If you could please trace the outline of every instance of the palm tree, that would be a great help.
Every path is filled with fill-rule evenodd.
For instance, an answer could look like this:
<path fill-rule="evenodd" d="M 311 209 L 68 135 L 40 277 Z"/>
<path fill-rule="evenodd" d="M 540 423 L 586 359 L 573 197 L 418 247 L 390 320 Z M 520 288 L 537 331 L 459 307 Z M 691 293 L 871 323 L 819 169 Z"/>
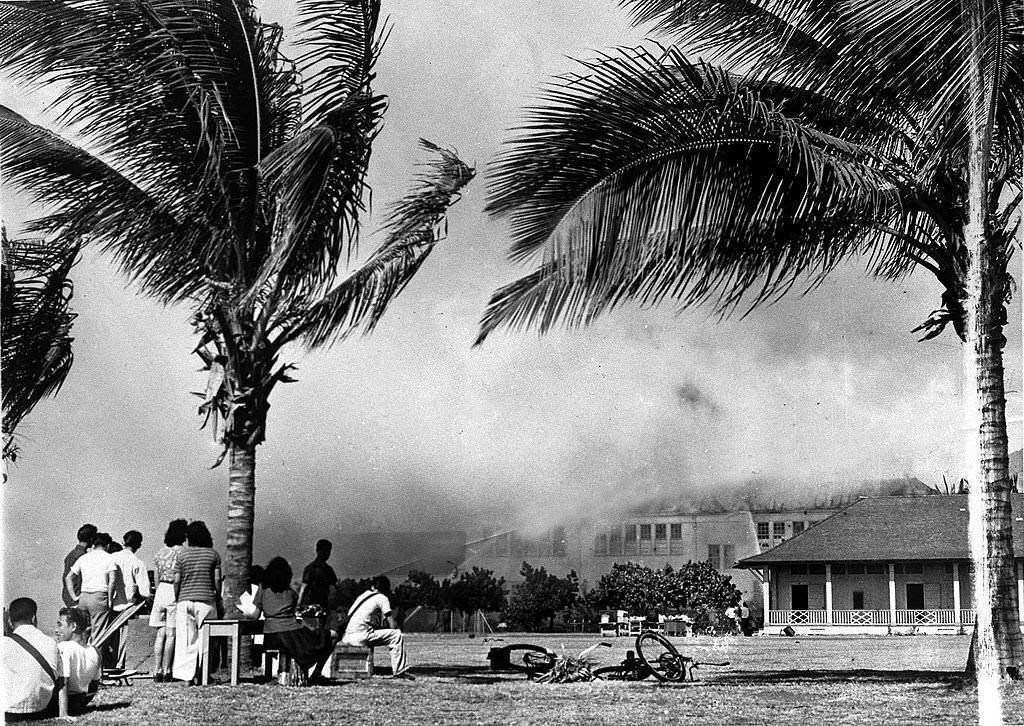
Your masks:
<path fill-rule="evenodd" d="M 0 233 L 2 244 L 2 319 L 2 358 L 3 402 L 3 460 L 15 461 L 20 451 L 15 438 L 17 426 L 39 401 L 58 392 L 69 372 L 73 361 L 71 329 L 75 314 L 69 307 L 74 288 L 68 276 L 78 254 L 77 246 L 68 247 L 45 240 L 9 240 L 5 228 Z"/>
<path fill-rule="evenodd" d="M 983 523 L 986 536 L 977 597 L 982 634 L 997 651 L 1002 674 L 1012 674 L 1024 658 L 1016 602 L 1002 359 L 1006 306 L 1013 287 L 1007 268 L 1020 219 L 1024 81 L 1022 8 L 946 0 L 859 0 L 850 4 L 753 0 L 620 0 L 632 8 L 632 19 L 674 34 L 707 62 L 693 62 L 676 47 L 619 49 L 550 84 L 491 170 L 489 212 L 511 221 L 513 260 L 537 259 L 535 271 L 495 292 L 484 315 L 478 343 L 499 327 L 582 325 L 629 299 L 650 306 L 672 299 L 682 308 L 709 303 L 722 315 L 774 301 L 798 285 L 811 289 L 846 259 L 865 256 L 870 273 L 893 280 L 922 267 L 943 284 L 942 304 L 918 329 L 929 339 L 950 325 L 964 342 L 965 357 L 978 375 L 973 409 L 978 438 L 972 522 Z"/>
<path fill-rule="evenodd" d="M 0 157 L 8 181 L 29 193 L 48 210 L 29 227 L 48 238 L 102 245 L 144 292 L 166 303 L 190 304 L 199 341 L 195 350 L 210 373 L 199 410 L 212 423 L 229 464 L 224 601 L 232 606 L 246 586 L 252 559 L 256 448 L 265 438 L 270 395 L 277 384 L 290 381 L 291 365 L 280 360 L 289 343 L 310 348 L 327 345 L 355 331 L 369 332 L 439 241 L 446 212 L 474 173 L 453 153 L 423 141 L 434 157 L 410 194 L 396 204 L 386 222 L 384 243 L 361 264 L 355 264 L 372 142 L 379 131 L 387 99 L 373 90 L 373 66 L 383 43 L 377 0 L 302 0 L 299 5 L 300 53 L 294 62 L 282 54 L 282 28 L 260 22 L 251 3 L 240 0 L 3 0 L 0 4 L 0 67 L 19 82 L 56 89 L 56 119 L 79 137 L 77 145 L 5 108 L 0 113 Z M 340 267 L 353 267 L 342 279 Z"/>

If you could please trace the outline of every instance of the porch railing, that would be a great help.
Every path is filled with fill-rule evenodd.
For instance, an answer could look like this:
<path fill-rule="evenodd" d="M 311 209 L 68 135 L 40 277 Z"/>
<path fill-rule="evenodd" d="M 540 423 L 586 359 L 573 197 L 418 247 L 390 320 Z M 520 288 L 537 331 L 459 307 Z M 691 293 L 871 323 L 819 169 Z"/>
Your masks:
<path fill-rule="evenodd" d="M 949 609 L 899 609 L 895 611 L 895 623 L 891 619 L 891 610 L 832 610 L 832 624 L 845 626 L 850 625 L 910 626 L 933 625 L 970 625 L 974 623 L 976 613 L 974 609 L 960 609 L 960 623 L 956 619 L 956 611 Z M 826 610 L 769 610 L 768 625 L 828 625 L 828 614 Z"/>

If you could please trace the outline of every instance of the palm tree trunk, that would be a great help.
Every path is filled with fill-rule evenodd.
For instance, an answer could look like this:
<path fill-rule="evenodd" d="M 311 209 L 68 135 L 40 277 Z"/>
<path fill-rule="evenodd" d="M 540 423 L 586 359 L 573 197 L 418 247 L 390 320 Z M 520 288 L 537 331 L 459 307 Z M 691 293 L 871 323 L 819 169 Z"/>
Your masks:
<path fill-rule="evenodd" d="M 224 583 L 222 589 L 226 618 L 242 618 L 237 606 L 239 596 L 248 589 L 249 570 L 252 563 L 252 554 L 254 523 L 256 446 L 232 443 L 229 452 L 229 471 L 228 508 L 224 570 Z M 246 673 L 251 667 L 249 647 L 241 647 L 240 652 L 239 672 Z"/>
<path fill-rule="evenodd" d="M 986 77 L 985 49 L 986 45 L 986 0 L 964 2 L 965 24 L 969 31 L 972 55 L 969 84 L 968 215 L 963 237 L 970 259 L 967 284 L 967 337 L 964 349 L 965 387 L 974 381 L 976 396 L 965 396 L 968 432 L 970 537 L 972 557 L 975 567 L 975 600 L 978 636 L 975 655 L 979 686 L 979 704 L 990 699 L 989 707 L 998 708 L 998 678 L 1015 678 L 1024 655 L 1018 611 L 1012 535 L 1008 449 L 1006 431 L 1002 352 L 1003 346 L 1005 257 L 991 234 L 988 209 L 990 194 L 989 172 L 993 118 L 991 113 L 994 88 Z"/>

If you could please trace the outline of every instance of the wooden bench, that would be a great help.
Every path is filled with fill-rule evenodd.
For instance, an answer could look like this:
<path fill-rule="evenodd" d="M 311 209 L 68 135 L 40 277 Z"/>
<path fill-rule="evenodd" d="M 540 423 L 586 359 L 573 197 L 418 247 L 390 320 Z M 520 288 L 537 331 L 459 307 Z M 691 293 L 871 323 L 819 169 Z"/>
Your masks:
<path fill-rule="evenodd" d="M 374 648 L 359 646 L 353 646 L 339 643 L 335 648 L 331 658 L 331 679 L 336 680 L 354 680 L 371 677 L 374 673 Z"/>

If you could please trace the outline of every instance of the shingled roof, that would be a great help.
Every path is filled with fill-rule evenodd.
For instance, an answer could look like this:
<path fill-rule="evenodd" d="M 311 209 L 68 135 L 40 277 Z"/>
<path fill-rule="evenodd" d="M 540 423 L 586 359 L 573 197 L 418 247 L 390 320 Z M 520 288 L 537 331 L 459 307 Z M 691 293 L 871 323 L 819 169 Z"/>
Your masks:
<path fill-rule="evenodd" d="M 763 553 L 741 560 L 736 566 L 742 568 L 754 568 L 777 563 L 808 562 L 941 560 L 969 560 L 967 495 L 942 496 L 876 497 L 859 500 L 794 537 Z M 1013 538 L 1016 557 L 1024 557 L 1024 495 L 1012 494 L 1012 506 L 1014 514 Z"/>

